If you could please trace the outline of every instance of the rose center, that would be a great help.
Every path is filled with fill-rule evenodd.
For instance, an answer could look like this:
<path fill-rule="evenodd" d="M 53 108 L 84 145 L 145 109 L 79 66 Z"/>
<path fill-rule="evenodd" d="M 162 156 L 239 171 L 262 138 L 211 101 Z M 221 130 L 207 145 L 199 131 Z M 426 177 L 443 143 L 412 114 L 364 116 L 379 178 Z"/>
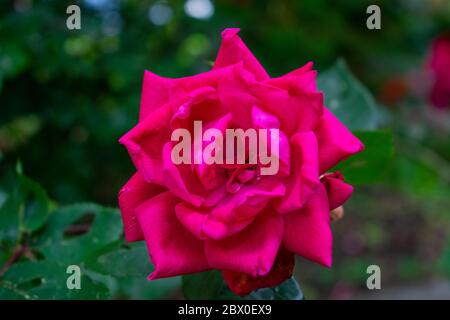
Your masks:
<path fill-rule="evenodd" d="M 242 187 L 242 186 L 246 184 L 250 184 L 260 179 L 260 175 L 258 165 L 254 164 L 248 163 L 241 165 L 236 168 L 230 168 L 226 170 L 228 170 L 229 178 L 226 185 L 226 190 L 230 193 L 235 193 L 239 191 Z"/>

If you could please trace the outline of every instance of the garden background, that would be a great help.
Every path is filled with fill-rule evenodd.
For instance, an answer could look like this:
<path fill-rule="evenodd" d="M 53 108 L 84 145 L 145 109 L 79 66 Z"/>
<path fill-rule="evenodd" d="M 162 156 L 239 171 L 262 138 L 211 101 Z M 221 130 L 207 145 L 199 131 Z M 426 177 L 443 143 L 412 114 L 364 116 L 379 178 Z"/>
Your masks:
<path fill-rule="evenodd" d="M 363 140 L 367 148 L 362 155 L 345 163 L 341 169 L 355 188 L 354 196 L 346 203 L 344 218 L 334 224 L 334 267 L 328 269 L 298 258 L 295 275 L 306 299 L 399 298 L 450 298 L 450 112 L 450 108 L 436 108 L 428 100 L 431 81 L 427 67 L 433 39 L 450 30 L 450 2 L 446 0 L 341 1 L 323 0 L 282 1 L 270 0 L 198 0 L 176 1 L 102 0 L 68 1 L 43 0 L 2 0 L 0 4 L 0 299 L 39 298 L 176 298 L 189 297 L 213 298 L 219 296 L 213 284 L 193 293 L 188 279 L 174 278 L 149 282 L 145 278 L 152 269 L 144 244 L 125 245 L 117 202 L 117 192 L 134 171 L 126 150 L 116 141 L 136 123 L 144 68 L 166 77 L 179 77 L 208 71 L 220 44 L 220 32 L 227 27 L 241 27 L 240 35 L 272 76 L 281 75 L 312 60 L 319 73 L 319 87 L 324 90 L 328 107 Z M 83 291 L 67 291 L 65 267 L 79 263 L 83 272 Z M 366 267 L 372 264 L 380 265 L 382 273 L 382 290 L 369 291 L 366 287 Z M 381 30 L 368 30 L 366 9 L 371 3 L 380 6 L 382 18 Z M 68 30 L 66 9 L 72 3 L 81 7 L 81 30 Z M 219 280 L 209 273 L 209 284 Z"/>

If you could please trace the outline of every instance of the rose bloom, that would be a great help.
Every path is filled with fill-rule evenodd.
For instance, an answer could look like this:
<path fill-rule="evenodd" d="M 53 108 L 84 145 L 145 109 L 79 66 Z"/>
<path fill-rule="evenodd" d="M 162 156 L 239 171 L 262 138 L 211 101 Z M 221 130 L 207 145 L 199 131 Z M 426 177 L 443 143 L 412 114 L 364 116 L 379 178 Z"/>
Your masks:
<path fill-rule="evenodd" d="M 433 105 L 439 108 L 446 108 L 450 107 L 450 33 L 446 33 L 436 38 L 433 42 L 429 59 L 429 65 L 433 78 L 433 82 L 430 95 L 430 100 Z"/>
<path fill-rule="evenodd" d="M 175 79 L 165 78 L 146 71 L 144 77 L 138 124 L 119 140 L 127 149 L 137 171 L 119 192 L 119 202 L 127 241 L 145 240 L 155 269 L 149 276 L 150 280 L 217 269 L 222 271 L 226 282 L 232 291 L 243 296 L 257 288 L 274 286 L 293 275 L 294 253 L 328 267 L 332 264 L 332 236 L 330 228 L 330 210 L 341 206 L 351 195 L 353 188 L 344 182 L 341 173 L 326 173 L 334 166 L 351 155 L 363 150 L 363 144 L 323 105 L 323 94 L 316 89 L 316 74 L 311 63 L 280 77 L 271 78 L 237 35 L 239 29 L 225 29 L 222 34 L 222 42 L 217 58 L 211 71 L 193 76 Z M 192 129 L 193 121 L 203 121 L 203 126 L 224 131 L 228 128 L 279 128 L 279 169 L 276 175 L 259 175 L 258 165 L 190 164 L 175 165 L 171 160 L 172 141 L 171 132 L 178 128 Z"/>

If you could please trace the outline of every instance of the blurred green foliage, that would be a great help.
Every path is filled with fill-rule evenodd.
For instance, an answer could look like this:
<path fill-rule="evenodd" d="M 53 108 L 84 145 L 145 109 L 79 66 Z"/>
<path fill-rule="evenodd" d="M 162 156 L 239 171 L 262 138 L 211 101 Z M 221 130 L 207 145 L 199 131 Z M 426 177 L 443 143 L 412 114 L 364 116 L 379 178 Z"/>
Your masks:
<path fill-rule="evenodd" d="M 1 280 L 0 297 L 100 298 L 160 298 L 179 294 L 180 278 L 146 282 L 141 274 L 151 271 L 144 245 L 124 245 L 118 211 L 91 204 L 65 205 L 87 200 L 116 208 L 116 192 L 133 173 L 134 169 L 125 150 L 116 141 L 136 123 L 143 70 L 147 69 L 164 76 L 180 77 L 208 70 L 220 43 L 220 32 L 227 27 L 240 27 L 243 39 L 274 77 L 312 60 L 319 71 L 319 87 L 324 89 L 328 107 L 366 143 L 366 152 L 344 163 L 339 167 L 351 182 L 359 185 L 345 209 L 345 219 L 334 226 L 335 242 L 335 265 L 330 271 L 301 260 L 297 276 L 307 297 L 346 298 L 365 288 L 366 266 L 377 263 L 383 269 L 383 284 L 398 285 L 449 275 L 450 160 L 449 113 L 436 113 L 423 99 L 408 99 L 382 106 L 369 92 L 379 97 L 387 81 L 422 67 L 432 38 L 441 32 L 450 29 L 450 5 L 447 0 L 375 1 L 382 8 L 382 30 L 370 31 L 365 26 L 367 6 L 374 1 L 290 0 L 214 0 L 214 14 L 209 19 L 196 19 L 185 14 L 184 1 L 95 0 L 77 1 L 59 1 L 5 0 L 0 5 L 0 267 L 19 251 L 20 260 L 10 267 Z M 77 260 L 82 260 L 88 289 L 86 296 L 67 296 L 67 290 L 56 291 L 50 296 L 47 289 L 63 280 L 66 265 L 75 251 Z M 80 4 L 82 15 L 82 30 L 67 30 L 65 22 L 67 5 Z M 151 21 L 151 9 L 160 4 L 171 12 L 165 21 Z M 63 234 L 68 226 L 77 231 L 80 225 L 90 229 L 81 233 Z M 30 178 L 15 168 L 20 158 Z"/>

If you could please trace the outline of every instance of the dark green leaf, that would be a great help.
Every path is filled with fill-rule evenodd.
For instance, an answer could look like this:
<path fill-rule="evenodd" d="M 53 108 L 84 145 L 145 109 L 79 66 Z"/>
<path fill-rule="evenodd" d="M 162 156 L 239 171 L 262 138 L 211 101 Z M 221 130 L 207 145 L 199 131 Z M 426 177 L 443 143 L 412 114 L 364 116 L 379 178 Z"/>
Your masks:
<path fill-rule="evenodd" d="M 23 222 L 23 228 L 27 231 L 34 231 L 38 229 L 44 225 L 47 219 L 48 215 L 49 207 L 49 203 L 47 195 L 44 189 L 40 185 L 23 175 L 19 175 L 20 182 L 21 186 L 24 203 Z"/>
<path fill-rule="evenodd" d="M 64 264 L 81 264 L 97 254 L 106 246 L 120 239 L 123 232 L 121 219 L 118 210 L 106 208 L 93 204 L 78 204 L 55 210 L 50 216 L 48 221 L 36 244 L 37 248 L 42 252 L 47 259 L 57 261 Z M 81 227 L 86 228 L 86 232 L 81 234 L 72 234 L 71 229 L 76 222 L 93 216 L 93 223 L 88 219 L 82 225 L 75 225 L 74 231 Z"/>
<path fill-rule="evenodd" d="M 381 180 L 389 167 L 393 154 L 393 141 L 391 132 L 388 130 L 380 130 L 378 131 L 358 131 L 353 133 L 364 143 L 365 147 L 364 151 L 351 157 L 345 161 L 336 166 L 333 170 L 340 170 L 343 174 L 345 176 L 346 182 L 353 184 L 363 184 L 372 183 Z"/>
<path fill-rule="evenodd" d="M 190 299 L 243 299 L 236 295 L 228 288 L 223 279 L 221 272 L 216 270 L 206 272 L 183 276 L 183 291 L 185 298 Z M 276 287 L 272 288 L 264 288 L 256 290 L 242 298 L 249 300 L 303 300 L 303 294 L 297 282 L 294 278 L 290 278 Z"/>
<path fill-rule="evenodd" d="M 116 277 L 137 277 L 142 278 L 142 281 L 146 281 L 145 279 L 148 274 L 153 271 L 153 269 L 145 243 L 142 242 L 133 244 L 126 248 L 121 248 L 94 258 L 94 261 L 89 263 L 90 268 L 98 272 Z"/>
<path fill-rule="evenodd" d="M 105 299 L 109 297 L 108 289 L 102 284 L 92 281 L 86 274 L 82 268 L 81 272 L 81 288 L 71 290 L 67 288 L 67 279 L 70 275 L 66 273 L 66 266 L 47 261 L 30 262 L 17 263 L 10 267 L 3 277 L 0 280 L 0 299 L 97 299 Z"/>
<path fill-rule="evenodd" d="M 14 185 L 4 200 L 0 208 L 0 239 L 7 240 L 18 239 L 20 232 L 32 232 L 42 227 L 47 220 L 49 208 L 49 201 L 45 190 L 37 183 L 27 177 L 23 173 L 22 168 L 19 161 L 16 170 L 17 178 Z"/>
<path fill-rule="evenodd" d="M 185 298 L 190 299 L 240 299 L 239 297 L 229 290 L 223 279 L 221 272 L 216 270 L 211 271 L 199 273 L 188 275 L 183 276 L 183 283 L 182 287 Z"/>
<path fill-rule="evenodd" d="M 252 300 L 304 300 L 303 293 L 297 281 L 292 277 L 279 285 L 273 288 L 264 288 L 256 290 L 245 297 L 245 299 Z"/>
<path fill-rule="evenodd" d="M 328 70 L 319 74 L 317 81 L 318 88 L 324 92 L 325 100 L 325 104 L 331 112 L 339 118 L 346 126 L 352 130 L 373 130 L 380 127 L 382 119 L 382 112 L 371 94 L 352 74 L 343 60 L 338 60 L 336 64 Z"/>
<path fill-rule="evenodd" d="M 3 204 L 0 208 L 0 241 L 7 241 L 11 244 L 13 242 L 18 238 L 20 221 L 19 220 L 19 212 L 21 208 L 22 198 L 18 186 L 16 186 L 6 197 Z"/>
<path fill-rule="evenodd" d="M 164 299 L 175 293 L 181 287 L 181 277 L 173 277 L 149 281 L 144 277 L 129 277 L 125 278 L 117 278 L 118 286 L 114 296 L 116 298 L 126 297 L 130 299 Z"/>

